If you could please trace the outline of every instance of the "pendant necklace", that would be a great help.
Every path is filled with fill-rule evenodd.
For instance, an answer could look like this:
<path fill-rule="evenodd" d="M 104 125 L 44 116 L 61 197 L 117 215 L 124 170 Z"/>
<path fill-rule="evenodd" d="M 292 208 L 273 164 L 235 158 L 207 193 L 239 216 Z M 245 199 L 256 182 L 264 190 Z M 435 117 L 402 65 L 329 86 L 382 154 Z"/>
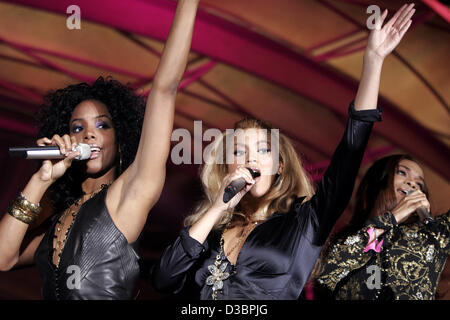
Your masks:
<path fill-rule="evenodd" d="M 244 227 L 235 245 L 225 255 L 224 244 L 224 232 L 229 228 L 230 222 L 226 225 L 223 231 L 220 240 L 220 248 L 215 260 L 214 263 L 208 266 L 208 269 L 211 274 L 206 280 L 206 284 L 212 286 L 212 299 L 217 301 L 217 295 L 219 290 L 223 289 L 223 281 L 229 279 L 230 273 L 225 271 L 228 265 L 228 261 L 225 261 L 227 256 L 230 256 L 233 251 L 238 247 L 251 231 L 255 228 L 258 223 L 258 221 L 252 223 L 250 228 L 246 231 L 246 227 Z"/>

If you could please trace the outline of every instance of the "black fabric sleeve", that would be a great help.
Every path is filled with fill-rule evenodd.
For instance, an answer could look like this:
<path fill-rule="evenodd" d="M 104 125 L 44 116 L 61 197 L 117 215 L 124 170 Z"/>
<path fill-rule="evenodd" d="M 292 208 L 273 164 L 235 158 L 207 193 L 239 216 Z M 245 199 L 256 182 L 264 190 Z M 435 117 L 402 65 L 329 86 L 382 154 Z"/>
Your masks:
<path fill-rule="evenodd" d="M 372 110 L 356 111 L 352 102 L 349 108 L 349 117 L 344 134 L 338 146 L 333 155 L 329 166 L 317 187 L 315 195 L 306 203 L 310 205 L 311 213 L 311 219 L 313 219 L 316 226 L 316 231 L 314 234 L 314 239 L 310 239 L 312 243 L 319 246 L 323 245 L 336 221 L 345 209 L 351 197 L 355 182 L 371 132 L 373 126 L 373 122 L 380 121 L 382 112 L 380 108 Z"/>
<path fill-rule="evenodd" d="M 208 245 L 206 240 L 204 245 L 191 237 L 188 232 L 190 227 L 186 228 L 182 229 L 179 235 L 173 244 L 167 247 L 164 251 L 161 257 L 154 267 L 151 272 L 151 280 L 152 284 L 157 291 L 173 294 L 180 292 L 184 285 L 189 270 L 193 265 L 201 256 L 201 254 L 208 250 Z"/>

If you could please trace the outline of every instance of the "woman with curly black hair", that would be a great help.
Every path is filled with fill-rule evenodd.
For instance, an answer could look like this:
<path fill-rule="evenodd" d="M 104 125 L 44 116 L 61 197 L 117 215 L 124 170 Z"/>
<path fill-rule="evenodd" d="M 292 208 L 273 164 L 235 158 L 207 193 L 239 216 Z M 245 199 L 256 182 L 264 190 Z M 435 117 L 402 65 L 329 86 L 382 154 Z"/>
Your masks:
<path fill-rule="evenodd" d="M 5 271 L 35 262 L 43 282 L 42 294 L 45 299 L 130 299 L 139 273 L 138 258 L 135 249 L 135 244 L 144 226 L 149 212 L 160 196 L 165 178 L 165 166 L 169 152 L 177 88 L 186 66 L 193 30 L 194 21 L 199 0 L 179 0 L 170 32 L 147 101 L 146 111 L 144 115 L 144 100 L 133 93 L 131 89 L 110 78 L 100 78 L 91 85 L 82 83 L 49 93 L 44 99 L 44 107 L 38 116 L 40 123 L 40 132 L 37 144 L 41 146 L 56 145 L 66 157 L 61 160 L 45 160 L 17 198 L 12 203 L 7 214 L 0 220 L 0 270 Z M 56 214 L 49 219 L 47 229 L 25 244 L 23 240 L 30 223 L 36 220 L 41 210 L 39 203 L 48 189 Z M 80 143 L 88 144 L 92 153 L 87 161 L 72 162 L 80 153 L 74 149 Z"/>
<path fill-rule="evenodd" d="M 137 151 L 140 137 L 145 107 L 145 100 L 140 96 L 135 95 L 131 89 L 110 77 L 106 78 L 100 77 L 91 85 L 84 83 L 73 85 L 48 93 L 44 98 L 44 106 L 38 111 L 37 118 L 40 129 L 38 136 L 40 140 L 38 144 L 45 145 L 43 137 L 52 137 L 61 133 L 67 133 L 80 130 L 75 121 L 72 128 L 70 124 L 74 109 L 83 102 L 88 100 L 101 102 L 107 108 L 110 115 L 110 119 L 114 125 L 115 137 L 117 148 L 115 163 L 115 176 L 119 176 L 133 161 Z M 87 163 L 83 162 L 73 162 L 64 175 L 49 186 L 51 199 L 56 211 L 62 211 L 82 195 L 81 183 L 87 178 L 85 170 Z M 103 127 L 108 123 L 101 123 Z"/>

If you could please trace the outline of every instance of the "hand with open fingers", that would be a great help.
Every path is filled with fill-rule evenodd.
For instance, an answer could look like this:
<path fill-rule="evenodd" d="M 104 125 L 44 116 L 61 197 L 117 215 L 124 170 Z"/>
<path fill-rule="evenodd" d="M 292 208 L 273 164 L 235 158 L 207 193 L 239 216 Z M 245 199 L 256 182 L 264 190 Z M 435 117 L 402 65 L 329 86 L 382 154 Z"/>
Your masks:
<path fill-rule="evenodd" d="M 375 27 L 371 32 L 368 39 L 366 51 L 366 57 L 373 58 L 371 57 L 376 57 L 382 60 L 395 49 L 411 25 L 412 21 L 411 19 L 416 10 L 414 8 L 414 4 L 406 4 L 401 7 L 389 21 L 383 26 L 384 21 L 388 13 L 388 9 L 384 10 L 379 19 L 375 23 Z"/>
<path fill-rule="evenodd" d="M 239 166 L 235 171 L 225 176 L 222 183 L 220 191 L 217 198 L 214 203 L 213 206 L 223 211 L 231 209 L 235 207 L 239 203 L 242 198 L 253 186 L 255 182 L 249 170 L 244 166 Z M 225 203 L 223 201 L 223 197 L 225 189 L 231 182 L 241 178 L 244 178 L 246 182 L 246 186 L 232 198 L 229 202 Z"/>
<path fill-rule="evenodd" d="M 398 223 L 406 221 L 410 215 L 414 212 L 419 208 L 422 207 L 429 211 L 430 209 L 430 204 L 425 194 L 421 190 L 417 190 L 403 197 L 397 205 L 391 212 L 395 217 Z"/>
<path fill-rule="evenodd" d="M 70 137 L 68 134 L 61 136 L 55 135 L 50 139 L 46 137 L 37 140 L 37 146 L 57 146 L 60 148 L 60 152 L 66 156 L 64 159 L 54 160 L 44 160 L 41 167 L 38 172 L 41 180 L 43 181 L 52 183 L 62 176 L 71 165 L 74 158 L 80 154 L 79 152 L 75 150 L 77 143 L 74 137 Z"/>

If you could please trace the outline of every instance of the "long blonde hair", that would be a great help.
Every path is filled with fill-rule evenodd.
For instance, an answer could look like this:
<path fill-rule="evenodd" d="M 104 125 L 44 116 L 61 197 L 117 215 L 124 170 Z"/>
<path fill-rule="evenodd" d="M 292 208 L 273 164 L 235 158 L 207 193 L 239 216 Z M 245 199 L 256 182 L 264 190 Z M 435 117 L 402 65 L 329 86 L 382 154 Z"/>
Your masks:
<path fill-rule="evenodd" d="M 288 212 L 294 199 L 299 196 L 306 196 L 305 201 L 310 199 L 314 193 L 313 187 L 310 179 L 305 169 L 302 167 L 301 162 L 290 140 L 283 134 L 279 132 L 279 159 L 282 169 L 282 173 L 276 177 L 271 188 L 259 201 L 259 206 L 267 219 L 274 212 L 284 213 Z M 192 225 L 204 214 L 209 210 L 217 197 L 221 187 L 224 177 L 229 173 L 225 159 L 226 152 L 224 143 L 229 136 L 225 131 L 211 145 L 210 157 L 215 161 L 208 161 L 202 166 L 200 176 L 204 191 L 205 196 L 196 207 L 193 214 L 189 215 L 184 222 L 185 226 Z M 269 124 L 260 120 L 252 118 L 245 118 L 234 124 L 234 130 L 243 129 L 262 129 L 271 130 L 274 128 Z M 234 218 L 244 217 L 245 215 L 236 208 L 232 210 L 227 211 L 213 228 L 220 228 L 224 226 Z"/>

